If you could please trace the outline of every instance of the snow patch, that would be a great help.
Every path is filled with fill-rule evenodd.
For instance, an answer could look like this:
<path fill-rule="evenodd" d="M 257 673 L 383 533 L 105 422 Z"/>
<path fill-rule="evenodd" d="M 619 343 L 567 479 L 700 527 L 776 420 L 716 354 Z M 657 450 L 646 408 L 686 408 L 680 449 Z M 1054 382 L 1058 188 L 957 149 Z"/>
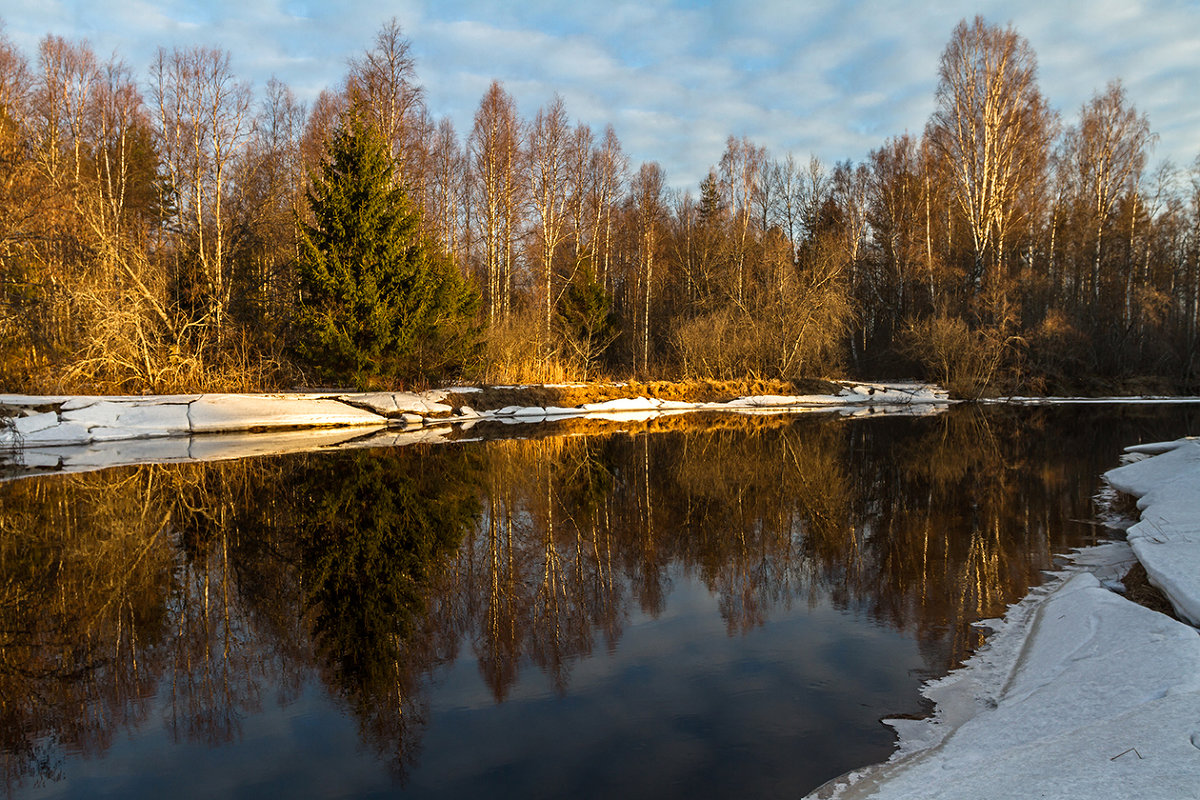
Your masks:
<path fill-rule="evenodd" d="M 265 428 L 376 425 L 386 422 L 380 415 L 330 399 L 317 399 L 285 395 L 252 395 L 212 394 L 203 396 L 191 404 L 191 430 L 195 433 Z"/>
<path fill-rule="evenodd" d="M 818 790 L 812 797 L 907 799 L 984 797 L 1001 800 L 1035 797 L 1109 797 L 1176 798 L 1196 796 L 1196 754 L 1188 751 L 1200 709 L 1200 637 L 1194 629 L 1106 591 L 1091 573 L 1081 572 L 1056 584 L 1053 591 L 1013 608 L 996 635 L 968 667 L 928 686 L 925 693 L 939 704 L 934 720 L 896 724 L 902 736 L 902 746 L 890 762 L 851 774 Z"/>
<path fill-rule="evenodd" d="M 1118 490 L 1138 497 L 1137 507 L 1141 510 L 1140 520 L 1128 528 L 1127 537 L 1138 560 L 1142 562 L 1151 583 L 1161 589 L 1181 618 L 1200 626 L 1200 439 L 1186 438 L 1174 442 L 1143 445 L 1139 452 L 1156 454 L 1111 470 L 1105 476 L 1110 484 Z"/>

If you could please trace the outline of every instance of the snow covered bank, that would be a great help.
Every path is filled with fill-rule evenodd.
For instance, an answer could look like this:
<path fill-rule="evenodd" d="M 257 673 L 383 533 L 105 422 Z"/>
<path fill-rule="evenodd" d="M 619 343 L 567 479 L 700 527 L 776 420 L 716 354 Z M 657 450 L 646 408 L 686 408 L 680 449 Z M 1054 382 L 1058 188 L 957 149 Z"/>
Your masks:
<path fill-rule="evenodd" d="M 220 459 L 346 446 L 364 446 L 446 439 L 446 422 L 465 428 L 478 422 L 531 423 L 574 417 L 629 423 L 701 409 L 739 413 L 798 413 L 815 410 L 846 415 L 878 413 L 927 414 L 943 410 L 949 402 L 943 390 L 918 384 L 844 384 L 837 395 L 743 397 L 728 403 L 692 403 L 641 397 L 617 399 L 569 407 L 515 406 L 478 411 L 464 404 L 482 393 L 477 387 L 463 387 L 419 393 L 303 393 L 244 395 L 213 394 L 140 397 L 0 396 L 0 463 L 20 466 L 10 477 L 46 471 L 81 471 L 128 464 Z"/>
<path fill-rule="evenodd" d="M 450 391 L 337 394 L 298 393 L 245 395 L 213 394 L 129 397 L 92 397 L 0 395 L 0 405 L 16 412 L 0 430 L 0 449 L 71 446 L 107 441 L 186 436 L 202 433 L 303 428 L 381 427 L 399 422 L 417 426 L 453 417 L 461 421 L 487 419 L 530 421 L 560 416 L 595 416 L 604 418 L 635 413 L 671 413 L 698 409 L 723 410 L 794 409 L 840 407 L 854 408 L 895 406 L 928 407 L 948 403 L 946 393 L 934 387 L 914 384 L 847 384 L 838 395 L 744 397 L 729 403 L 686 403 L 641 397 L 582 404 L 573 408 L 515 406 L 478 412 L 465 405 L 456 410 L 445 402 Z M 468 389 L 454 390 L 470 398 Z"/>
<path fill-rule="evenodd" d="M 1200 631 L 1133 603 L 1103 587 L 1101 578 L 1130 551 L 1127 544 L 1113 544 L 1081 552 L 1072 570 L 1033 592 L 1010 610 L 984 648 L 964 668 L 926 686 L 924 693 L 938 705 L 934 718 L 924 721 L 891 721 L 901 735 L 897 752 L 889 762 L 862 770 L 828 783 L 809 796 L 827 798 L 1033 798 L 1133 797 L 1169 800 L 1200 797 Z M 1146 458 L 1107 473 L 1112 485 L 1141 497 L 1142 521 L 1129 530 L 1133 550 L 1184 616 L 1200 610 L 1200 560 L 1194 540 L 1200 539 L 1200 440 L 1185 440 L 1130 449 Z"/>
<path fill-rule="evenodd" d="M 642 397 L 618 399 L 570 407 L 512 406 L 478 412 L 465 404 L 453 405 L 481 393 L 475 386 L 425 392 L 233 394 L 108 397 L 0 395 L 0 463 L 14 462 L 33 471 L 74 471 L 140 463 L 220 459 L 369 443 L 374 447 L 385 441 L 378 436 L 363 438 L 377 431 L 400 437 L 397 442 L 445 438 L 445 430 L 418 435 L 414 432 L 450 422 L 466 427 L 484 420 L 523 424 L 575 416 L 623 423 L 697 410 L 720 410 L 741 413 L 795 413 L 814 410 L 852 414 L 888 412 L 927 413 L 941 410 L 949 402 L 943 390 L 919 384 L 845 384 L 837 395 L 743 397 L 729 403 L 690 403 Z M 403 425 L 403 435 L 396 434 L 397 425 Z"/>
<path fill-rule="evenodd" d="M 935 386 L 912 383 L 861 383 L 845 382 L 837 394 L 783 395 L 756 395 L 737 398 L 727 402 L 689 402 L 641 396 L 586 403 L 573 407 L 511 405 L 498 409 L 477 412 L 467 406 L 459 410 L 468 418 L 515 423 L 538 422 L 548 419 L 581 416 L 612 421 L 637 421 L 650 419 L 661 414 L 674 414 L 695 411 L 720 411 L 742 413 L 799 413 L 811 411 L 851 414 L 879 412 L 913 414 L 937 413 L 950 404 L 948 393 Z"/>
<path fill-rule="evenodd" d="M 1173 442 L 1131 447 L 1126 450 L 1137 460 L 1108 472 L 1105 476 L 1114 488 L 1139 498 L 1140 521 L 1128 529 L 1127 536 L 1136 556 L 1146 569 L 1150 582 L 1163 591 L 1181 618 L 1200 626 L 1200 439 L 1190 438 Z M 1196 780 L 1200 787 L 1200 771 Z"/>
<path fill-rule="evenodd" d="M 183 436 L 202 433 L 299 428 L 338 428 L 388 425 L 389 419 L 409 414 L 416 423 L 435 413 L 450 414 L 451 407 L 439 404 L 442 394 L 431 395 L 401 394 L 326 395 L 293 393 L 248 395 L 214 394 L 131 397 L 88 397 L 0 395 L 0 405 L 20 411 L 0 433 L 0 449 L 74 445 L 108 441 Z"/>

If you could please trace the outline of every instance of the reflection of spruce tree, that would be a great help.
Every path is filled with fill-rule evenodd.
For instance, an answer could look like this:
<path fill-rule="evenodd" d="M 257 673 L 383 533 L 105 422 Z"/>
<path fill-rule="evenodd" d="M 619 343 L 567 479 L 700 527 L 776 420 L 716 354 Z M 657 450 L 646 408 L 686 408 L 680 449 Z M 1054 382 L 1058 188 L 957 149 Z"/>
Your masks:
<path fill-rule="evenodd" d="M 445 560 L 456 549 L 478 513 L 478 500 L 472 487 L 473 456 L 464 451 L 409 451 L 402 453 L 374 451 L 321 460 L 300 476 L 297 498 L 305 506 L 295 508 L 302 547 L 301 568 L 314 639 L 335 690 L 345 698 L 360 721 L 365 739 L 394 761 L 401 774 L 414 755 L 414 725 L 421 725 L 423 713 L 417 695 L 419 677 L 431 667 L 433 658 L 426 650 L 426 592 Z"/>

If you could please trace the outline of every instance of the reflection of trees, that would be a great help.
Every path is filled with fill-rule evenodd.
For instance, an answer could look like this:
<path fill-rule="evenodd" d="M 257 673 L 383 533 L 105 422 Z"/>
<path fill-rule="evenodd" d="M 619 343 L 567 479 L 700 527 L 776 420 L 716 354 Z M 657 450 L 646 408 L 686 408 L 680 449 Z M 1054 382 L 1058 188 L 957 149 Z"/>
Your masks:
<path fill-rule="evenodd" d="M 102 752 L 120 728 L 146 724 L 152 698 L 163 705 L 168 732 L 180 739 L 216 743 L 239 737 L 243 717 L 272 700 L 287 703 L 316 675 L 358 720 L 363 739 L 402 774 L 419 747 L 427 679 L 467 644 L 497 702 L 504 699 L 529 665 L 543 670 L 562 692 L 576 663 L 598 647 L 615 647 L 632 612 L 657 615 L 669 604 L 673 577 L 692 574 L 711 589 L 730 634 L 747 632 L 790 603 L 830 601 L 916 635 L 935 672 L 960 659 L 977 640 L 968 622 L 1002 613 L 1072 540 L 1062 521 L 1087 517 L 1096 477 L 1141 423 L 1101 426 L 1051 424 L 1049 411 L 962 408 L 932 419 L 852 422 L 780 417 L 634 436 L 621 433 L 329 454 L 181 467 L 158 466 L 0 484 L 0 736 L 7 784 L 55 776 L 63 752 Z"/>
<path fill-rule="evenodd" d="M 462 551 L 459 573 L 470 578 L 461 590 L 480 599 L 478 623 L 473 623 L 475 649 L 483 677 L 499 701 L 515 682 L 521 658 L 528 657 L 545 670 L 560 689 L 565 687 L 571 661 L 590 652 L 597 630 L 612 644 L 618 638 L 621 626 L 619 585 L 613 573 L 614 545 L 610 522 L 612 472 L 603 463 L 592 440 L 580 438 L 496 442 L 488 448 L 488 508 L 474 541 Z"/>
<path fill-rule="evenodd" d="M 107 748 L 119 727 L 142 722 L 147 711 L 145 701 L 161 668 L 157 647 L 168 626 L 166 604 L 174 554 L 165 527 L 168 512 L 162 503 L 150 502 L 161 474 L 145 470 L 113 474 L 102 482 L 89 477 L 47 479 L 6 485 L 0 505 L 0 739 L 5 783 L 10 789 L 25 778 L 54 778 L 64 750 L 93 754 Z"/>
<path fill-rule="evenodd" d="M 142 724 L 156 694 L 164 707 L 166 728 L 175 739 L 219 743 L 239 737 L 242 717 L 259 709 L 266 695 L 288 702 L 315 667 L 358 717 L 365 736 L 401 768 L 407 740 L 419 722 L 418 679 L 440 659 L 454 655 L 426 615 L 425 602 L 438 559 L 462 538 L 478 505 L 474 480 L 460 449 L 429 458 L 417 448 L 403 452 L 134 469 L 0 485 L 0 734 L 6 784 L 56 777 L 63 752 L 102 752 L 123 727 Z"/>

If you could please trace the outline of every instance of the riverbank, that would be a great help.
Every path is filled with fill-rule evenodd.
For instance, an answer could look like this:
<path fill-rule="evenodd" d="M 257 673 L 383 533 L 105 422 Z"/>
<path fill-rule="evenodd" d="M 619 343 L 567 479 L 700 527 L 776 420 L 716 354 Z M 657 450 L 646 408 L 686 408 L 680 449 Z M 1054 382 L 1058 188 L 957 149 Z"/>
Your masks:
<path fill-rule="evenodd" d="M 452 425 L 459 430 L 487 422 L 514 424 L 578 418 L 612 421 L 648 420 L 655 417 L 699 411 L 764 414 L 802 413 L 812 411 L 847 414 L 882 412 L 932 413 L 950 403 L 945 391 L 924 384 L 810 381 L 802 384 L 772 382 L 577 384 L 554 386 L 458 387 L 420 392 L 355 393 L 334 391 L 247 395 L 214 394 L 110 397 L 0 395 L 0 465 L 38 471 L 90 469 L 151 461 L 205 460 L 289 452 L 360 443 L 368 436 L 374 446 L 440 439 L 440 430 Z"/>
<path fill-rule="evenodd" d="M 927 685 L 923 693 L 937 705 L 931 719 L 890 721 L 901 737 L 891 760 L 835 779 L 809 796 L 815 798 L 923 798 L 1133 797 L 1172 800 L 1200 797 L 1200 634 L 1195 627 L 1131 602 L 1112 590 L 1134 557 L 1144 565 L 1152 583 L 1162 589 L 1181 618 L 1195 623 L 1200 616 L 1200 439 L 1128 447 L 1130 463 L 1105 473 L 1112 488 L 1136 497 L 1141 520 L 1128 529 L 1128 541 L 1081 551 L 1070 568 L 1011 608 L 983 649 L 960 670 Z"/>

